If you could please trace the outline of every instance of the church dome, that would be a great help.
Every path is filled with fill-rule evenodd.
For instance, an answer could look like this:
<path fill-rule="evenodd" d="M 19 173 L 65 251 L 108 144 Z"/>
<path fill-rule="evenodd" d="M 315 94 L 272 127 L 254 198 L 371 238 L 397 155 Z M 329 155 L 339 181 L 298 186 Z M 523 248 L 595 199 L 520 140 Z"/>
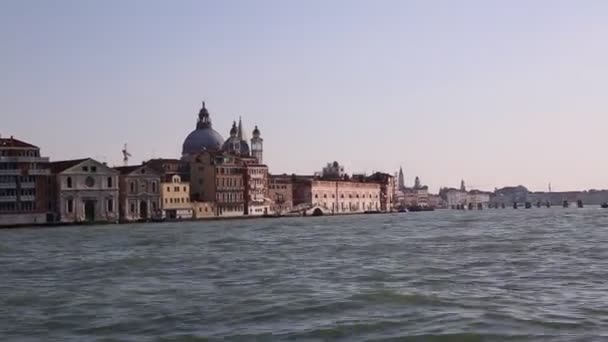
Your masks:
<path fill-rule="evenodd" d="M 224 141 L 223 137 L 216 131 L 212 127 L 210 116 L 205 106 L 205 102 L 203 102 L 202 107 L 199 113 L 199 118 L 196 129 L 188 135 L 183 144 L 183 148 L 182 152 L 183 156 L 188 156 L 197 154 L 205 150 L 220 150 Z"/>

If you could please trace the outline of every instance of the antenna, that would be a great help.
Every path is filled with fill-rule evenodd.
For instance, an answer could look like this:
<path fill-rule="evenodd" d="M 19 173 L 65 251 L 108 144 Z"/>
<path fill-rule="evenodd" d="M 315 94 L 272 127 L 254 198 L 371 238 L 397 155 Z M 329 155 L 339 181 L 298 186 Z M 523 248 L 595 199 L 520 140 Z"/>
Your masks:
<path fill-rule="evenodd" d="M 128 166 L 129 157 L 133 156 L 128 152 L 127 148 L 127 144 L 125 143 L 122 151 L 123 157 L 124 166 Z"/>

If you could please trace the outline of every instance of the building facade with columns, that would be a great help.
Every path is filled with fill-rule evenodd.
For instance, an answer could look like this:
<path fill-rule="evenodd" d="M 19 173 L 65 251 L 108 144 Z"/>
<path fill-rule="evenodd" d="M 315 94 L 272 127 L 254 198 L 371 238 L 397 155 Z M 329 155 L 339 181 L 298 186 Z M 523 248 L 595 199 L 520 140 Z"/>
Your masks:
<path fill-rule="evenodd" d="M 143 165 L 120 167 L 114 168 L 120 173 L 119 180 L 119 213 L 121 221 L 132 221 L 158 219 L 162 218 L 161 187 L 161 176 L 152 168 L 144 164 Z"/>
<path fill-rule="evenodd" d="M 118 204 L 119 200 L 119 172 L 91 158 L 63 161 L 49 163 L 52 174 L 51 191 L 52 206 L 56 214 L 55 221 L 65 223 L 92 222 L 118 222 L 119 218 Z"/>

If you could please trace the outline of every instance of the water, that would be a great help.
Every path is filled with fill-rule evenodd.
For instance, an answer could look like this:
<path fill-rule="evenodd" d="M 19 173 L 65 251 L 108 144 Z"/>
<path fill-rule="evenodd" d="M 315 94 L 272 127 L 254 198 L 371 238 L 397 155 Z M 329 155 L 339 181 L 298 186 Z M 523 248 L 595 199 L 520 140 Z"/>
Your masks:
<path fill-rule="evenodd" d="M 330 340 L 355 341 L 380 340 L 418 341 L 607 341 L 608 333 L 608 209 L 550 209 L 490 210 L 470 212 L 445 211 L 389 215 L 279 219 L 39 229 L 0 230 L 0 341 L 204 341 L 211 340 L 254 341 L 279 340 L 325 341 Z"/>

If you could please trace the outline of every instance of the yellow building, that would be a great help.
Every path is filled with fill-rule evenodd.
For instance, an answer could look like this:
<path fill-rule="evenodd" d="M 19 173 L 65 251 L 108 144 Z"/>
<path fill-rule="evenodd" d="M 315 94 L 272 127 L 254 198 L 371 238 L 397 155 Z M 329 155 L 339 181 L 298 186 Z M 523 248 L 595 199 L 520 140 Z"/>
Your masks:
<path fill-rule="evenodd" d="M 177 174 L 167 174 L 164 180 L 161 184 L 161 197 L 163 218 L 172 219 L 189 219 L 193 218 L 193 208 L 190 199 L 190 183 L 185 181 Z"/>
<path fill-rule="evenodd" d="M 198 219 L 210 218 L 215 216 L 215 206 L 214 202 L 192 202 L 193 216 L 193 218 Z"/>

